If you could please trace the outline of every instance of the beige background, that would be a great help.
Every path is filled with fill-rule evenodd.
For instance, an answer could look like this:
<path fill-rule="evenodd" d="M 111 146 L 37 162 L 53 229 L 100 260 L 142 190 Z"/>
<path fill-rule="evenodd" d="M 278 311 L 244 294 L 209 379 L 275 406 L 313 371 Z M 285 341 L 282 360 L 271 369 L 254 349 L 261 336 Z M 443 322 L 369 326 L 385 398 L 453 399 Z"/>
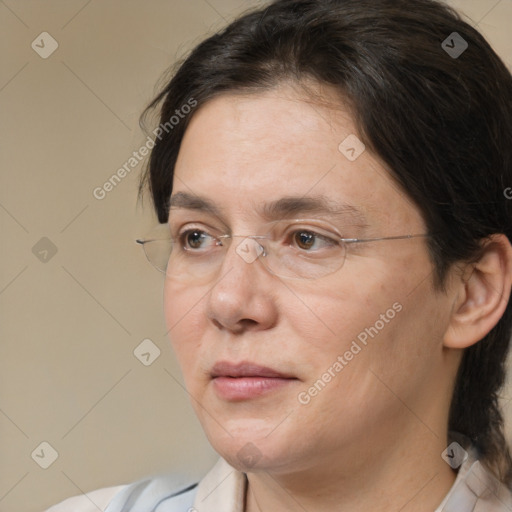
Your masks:
<path fill-rule="evenodd" d="M 138 127 L 138 115 L 153 95 L 156 82 L 166 68 L 205 35 L 217 29 L 243 10 L 262 2 L 243 0 L 0 0 L 1 66 L 0 72 L 1 148 L 0 226 L 2 238 L 0 276 L 0 512 L 27 512 L 41 510 L 67 496 L 169 470 L 201 476 L 215 459 L 194 416 L 176 364 L 167 343 L 161 308 L 162 277 L 147 264 L 133 238 L 144 235 L 155 222 L 149 207 L 142 208 L 135 199 L 141 163 L 100 201 L 93 196 L 93 189 L 101 187 L 146 139 Z M 512 69 L 512 0 L 458 0 L 452 3 L 464 10 Z M 161 350 L 161 356 L 148 366 L 143 365 L 132 352 L 147 337 Z M 44 60 L 30 45 L 45 30 L 58 42 L 58 49 Z M 35 461 L 49 460 L 49 449 L 41 457 L 40 443 L 48 442 L 59 454 L 49 469 L 42 469 Z M 505 402 L 510 430 L 512 410 L 506 390 Z"/>

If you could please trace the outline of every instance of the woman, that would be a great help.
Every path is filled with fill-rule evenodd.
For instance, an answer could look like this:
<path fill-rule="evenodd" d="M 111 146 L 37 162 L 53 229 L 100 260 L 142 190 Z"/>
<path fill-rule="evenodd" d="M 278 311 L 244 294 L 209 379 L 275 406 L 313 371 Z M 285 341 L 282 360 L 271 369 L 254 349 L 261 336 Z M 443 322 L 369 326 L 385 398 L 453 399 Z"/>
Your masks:
<path fill-rule="evenodd" d="M 143 186 L 148 185 L 163 231 L 141 242 L 150 261 L 165 274 L 165 313 L 171 341 L 200 422 L 221 460 L 197 486 L 162 477 L 71 499 L 49 510 L 154 511 L 240 512 L 305 510 L 451 512 L 512 510 L 512 462 L 505 440 L 497 396 L 503 383 L 512 323 L 510 292 L 512 284 L 512 203 L 503 192 L 512 184 L 512 77 L 481 35 L 442 4 L 432 0 L 277 0 L 266 8 L 247 14 L 196 47 L 149 108 L 160 107 L 160 121 Z"/>

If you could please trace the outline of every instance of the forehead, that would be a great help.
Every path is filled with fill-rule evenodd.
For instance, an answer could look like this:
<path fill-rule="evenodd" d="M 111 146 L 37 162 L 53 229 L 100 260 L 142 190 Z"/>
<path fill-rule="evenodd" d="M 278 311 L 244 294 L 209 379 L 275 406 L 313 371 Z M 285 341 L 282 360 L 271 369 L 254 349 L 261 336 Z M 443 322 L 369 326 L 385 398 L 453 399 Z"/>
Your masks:
<path fill-rule="evenodd" d="M 229 216 L 245 217 L 255 214 L 262 216 L 278 203 L 281 207 L 292 199 L 316 198 L 335 209 L 341 205 L 344 211 L 358 214 L 372 222 L 403 224 L 407 220 L 421 224 L 419 212 L 393 180 L 381 162 L 365 148 L 356 159 L 349 159 L 345 150 L 347 140 L 353 145 L 358 143 L 357 130 L 350 115 L 338 98 L 331 95 L 324 103 L 308 98 L 294 87 L 282 86 L 265 92 L 250 94 L 226 94 L 209 101 L 194 114 L 184 136 L 175 168 L 172 202 L 177 194 L 201 197 Z"/>

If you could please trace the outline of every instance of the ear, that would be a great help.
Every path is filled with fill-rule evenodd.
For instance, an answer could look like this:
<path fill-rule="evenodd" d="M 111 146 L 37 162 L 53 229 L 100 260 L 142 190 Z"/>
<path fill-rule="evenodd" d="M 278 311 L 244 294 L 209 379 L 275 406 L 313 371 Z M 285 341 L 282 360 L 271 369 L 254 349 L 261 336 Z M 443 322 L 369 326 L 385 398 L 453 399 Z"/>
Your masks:
<path fill-rule="evenodd" d="M 496 234 L 483 241 L 483 256 L 475 263 L 468 264 L 464 272 L 457 277 L 454 287 L 451 318 L 444 337 L 444 343 L 446 347 L 461 349 L 469 347 L 484 338 L 496 325 L 505 311 L 510 297 L 512 282 L 512 247 L 507 237 L 503 234 Z"/>

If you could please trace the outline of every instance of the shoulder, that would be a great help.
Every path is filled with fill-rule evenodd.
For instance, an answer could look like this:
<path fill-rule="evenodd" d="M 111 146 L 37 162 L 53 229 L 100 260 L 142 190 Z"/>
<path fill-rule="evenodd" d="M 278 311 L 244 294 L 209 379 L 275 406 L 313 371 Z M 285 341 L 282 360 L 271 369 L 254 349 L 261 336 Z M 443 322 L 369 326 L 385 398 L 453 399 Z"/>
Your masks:
<path fill-rule="evenodd" d="M 100 489 L 84 494 L 66 499 L 58 504 L 54 505 L 44 512 L 98 512 L 98 510 L 104 511 L 113 498 L 128 486 L 124 485 L 105 488 Z"/>

